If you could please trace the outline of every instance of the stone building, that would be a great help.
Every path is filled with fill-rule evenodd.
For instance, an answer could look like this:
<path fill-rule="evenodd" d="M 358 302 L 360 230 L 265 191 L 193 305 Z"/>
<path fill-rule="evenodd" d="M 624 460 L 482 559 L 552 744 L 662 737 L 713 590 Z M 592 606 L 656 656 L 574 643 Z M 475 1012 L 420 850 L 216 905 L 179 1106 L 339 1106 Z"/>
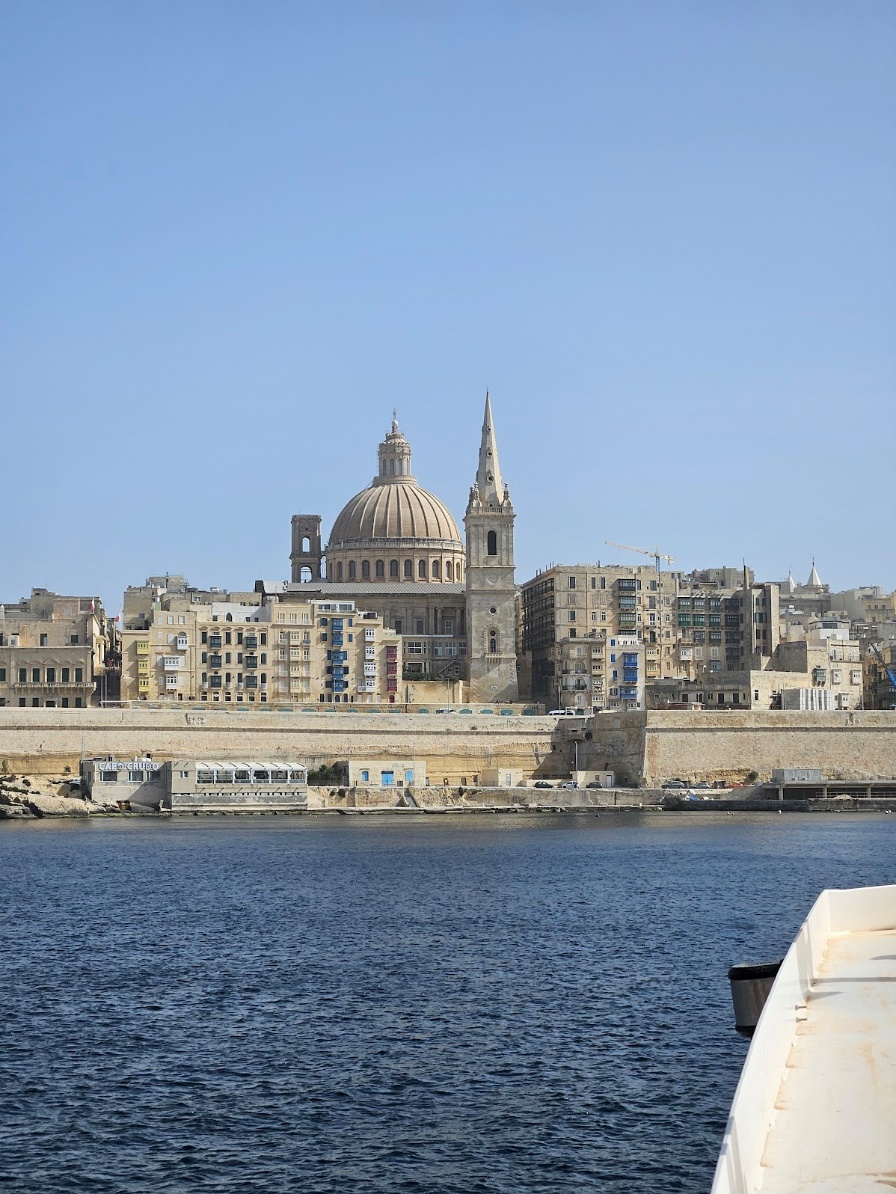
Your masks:
<path fill-rule="evenodd" d="M 359 704 L 389 703 L 397 690 L 400 636 L 384 628 L 381 617 L 357 608 L 353 600 L 312 600 L 283 603 L 273 596 L 258 604 L 258 595 L 194 590 L 179 582 L 172 591 L 157 589 L 149 611 L 135 615 L 134 608 L 140 601 L 136 589 L 122 634 L 122 699 L 127 701 L 202 702 L 240 707 L 304 704 L 328 704 L 346 699 Z"/>
<path fill-rule="evenodd" d="M 447 703 L 457 700 L 512 702 L 518 697 L 513 531 L 514 511 L 500 470 L 490 400 L 487 394 L 475 481 L 465 510 L 465 540 L 444 502 L 421 487 L 412 472 L 412 449 L 395 420 L 378 449 L 377 470 L 370 484 L 349 500 L 336 519 L 324 547 L 319 514 L 297 514 L 291 519 L 291 582 L 257 581 L 258 599 L 287 605 L 315 600 L 354 601 L 357 607 L 376 614 L 402 640 L 400 682 L 390 696 L 401 703 L 428 701 Z M 355 695 L 351 688 L 333 694 L 335 703 L 351 703 Z"/>
<path fill-rule="evenodd" d="M 694 679 L 704 673 L 749 666 L 754 656 L 769 655 L 777 643 L 777 602 L 775 586 L 755 586 L 750 570 L 719 568 L 690 573 L 662 572 L 651 566 L 598 565 L 553 565 L 522 586 L 521 668 L 533 699 L 561 707 L 592 707 L 603 710 L 644 708 L 644 686 L 662 678 Z M 627 657 L 621 669 L 618 655 Z"/>
<path fill-rule="evenodd" d="M 97 704 L 104 698 L 103 688 L 106 672 L 106 658 L 112 632 L 100 599 L 95 596 L 64 596 L 36 587 L 30 596 L 15 604 L 0 604 L 0 705 L 21 707 L 82 708 Z"/>

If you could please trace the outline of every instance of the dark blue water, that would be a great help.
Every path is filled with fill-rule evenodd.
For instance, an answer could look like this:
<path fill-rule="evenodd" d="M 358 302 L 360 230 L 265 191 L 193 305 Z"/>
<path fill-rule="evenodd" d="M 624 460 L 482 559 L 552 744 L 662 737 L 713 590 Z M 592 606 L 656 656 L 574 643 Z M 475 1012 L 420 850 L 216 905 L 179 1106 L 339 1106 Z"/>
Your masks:
<path fill-rule="evenodd" d="M 476 817 L 40 822 L 0 828 L 0 1011 L 1 1187 L 21 1194 L 174 1191 L 270 1192 L 425 1191 L 447 1192 L 706 1191 L 746 1045 L 733 1032 L 726 969 L 731 962 L 780 957 L 820 888 L 896 881 L 896 816 L 728 816 Z"/>

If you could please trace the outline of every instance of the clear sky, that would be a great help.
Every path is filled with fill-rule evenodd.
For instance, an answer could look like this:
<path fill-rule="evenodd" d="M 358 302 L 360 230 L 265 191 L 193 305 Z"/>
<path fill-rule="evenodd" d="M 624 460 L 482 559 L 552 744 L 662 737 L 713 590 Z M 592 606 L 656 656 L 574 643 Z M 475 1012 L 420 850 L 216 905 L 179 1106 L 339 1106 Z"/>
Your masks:
<path fill-rule="evenodd" d="M 896 589 L 896 70 L 896 5 L 890 0 L 632 0 L 279 2 L 6 0 L 0 9 L 0 172 L 1 600 L 14 601 L 35 586 L 99 595 L 116 610 L 124 587 L 153 573 L 184 572 L 195 584 L 239 588 L 288 575 L 290 515 L 320 512 L 326 530 L 348 497 L 368 485 L 393 406 L 414 449 L 415 475 L 461 519 L 475 470 L 485 388 L 491 389 L 503 472 L 516 505 L 518 580 L 553 562 L 642 562 L 603 540 L 660 548 L 682 569 L 750 563 L 760 579 L 807 578 L 812 559 L 833 589 L 873 583 Z"/>

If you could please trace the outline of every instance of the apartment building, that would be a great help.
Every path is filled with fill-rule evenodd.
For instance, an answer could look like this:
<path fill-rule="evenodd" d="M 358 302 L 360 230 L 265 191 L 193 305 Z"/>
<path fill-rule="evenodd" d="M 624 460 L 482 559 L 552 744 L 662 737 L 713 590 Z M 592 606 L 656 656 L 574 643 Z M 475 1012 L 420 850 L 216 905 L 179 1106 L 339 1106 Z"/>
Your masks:
<path fill-rule="evenodd" d="M 774 615 L 774 607 L 767 604 L 777 586 L 755 586 L 745 601 L 742 591 L 733 598 L 730 608 L 743 617 L 744 655 L 729 656 L 730 666 L 705 669 L 699 676 L 685 680 L 672 678 L 648 683 L 646 699 L 650 708 L 686 708 L 691 707 L 816 710 L 820 711 L 856 709 L 862 707 L 862 671 L 859 642 L 850 636 L 849 622 L 828 617 L 811 621 L 804 639 L 777 643 L 769 656 L 759 649 L 773 638 L 768 621 L 754 621 L 750 629 L 749 616 Z M 751 636 L 756 649 L 750 652 L 747 648 Z M 763 628 L 770 631 L 766 639 L 762 639 Z"/>
<path fill-rule="evenodd" d="M 36 587 L 29 596 L 14 604 L 0 604 L 0 706 L 60 708 L 84 708 L 98 703 L 103 697 L 107 650 L 112 632 L 100 599 L 95 596 L 64 596 Z"/>
<path fill-rule="evenodd" d="M 133 614 L 137 625 L 126 625 L 122 632 L 122 700 L 160 702 L 201 702 L 245 708 L 275 705 L 380 704 L 396 700 L 401 637 L 386 628 L 378 615 L 357 609 L 354 601 L 309 601 L 284 604 L 272 599 L 256 605 L 247 600 L 205 600 L 206 596 L 233 597 L 220 590 L 188 591 L 178 584 L 172 591 L 155 592 L 151 610 Z"/>
<path fill-rule="evenodd" d="M 744 582 L 744 570 L 720 568 L 691 573 L 661 572 L 652 566 L 595 565 L 554 566 L 539 573 L 521 589 L 521 675 L 526 678 L 532 698 L 550 705 L 604 708 L 643 708 L 644 685 L 664 677 L 694 679 L 703 672 L 741 663 L 742 653 L 752 654 L 757 647 L 777 640 L 765 618 L 774 615 L 773 599 L 763 591 L 736 605 L 730 603 Z M 632 660 L 621 669 L 610 656 L 637 654 L 637 678 Z M 752 572 L 746 571 L 747 586 L 753 585 Z"/>

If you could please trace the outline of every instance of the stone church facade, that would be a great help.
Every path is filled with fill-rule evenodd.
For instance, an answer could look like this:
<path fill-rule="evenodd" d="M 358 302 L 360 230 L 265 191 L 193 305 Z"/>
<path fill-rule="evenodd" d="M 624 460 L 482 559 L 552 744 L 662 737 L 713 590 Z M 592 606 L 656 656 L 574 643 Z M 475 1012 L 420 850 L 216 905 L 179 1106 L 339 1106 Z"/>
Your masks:
<path fill-rule="evenodd" d="M 357 608 L 377 613 L 386 627 L 402 635 L 401 686 L 395 695 L 398 702 L 512 702 L 518 700 L 516 631 L 517 627 L 513 537 L 514 511 L 500 469 L 490 400 L 487 394 L 475 479 L 464 516 L 465 539 L 445 504 L 418 484 L 413 474 L 411 446 L 395 422 L 378 448 L 377 472 L 369 485 L 349 500 L 336 519 L 324 547 L 319 514 L 297 514 L 292 517 L 291 582 L 258 582 L 258 591 L 283 603 L 328 597 L 355 601 Z"/>

